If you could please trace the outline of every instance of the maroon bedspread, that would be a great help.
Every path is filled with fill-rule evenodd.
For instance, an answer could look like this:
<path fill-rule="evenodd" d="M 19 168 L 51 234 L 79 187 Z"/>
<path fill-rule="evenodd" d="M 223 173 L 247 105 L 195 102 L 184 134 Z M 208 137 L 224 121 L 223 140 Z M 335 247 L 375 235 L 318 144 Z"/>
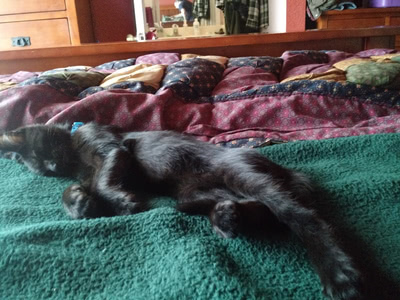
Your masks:
<path fill-rule="evenodd" d="M 93 68 L 81 67 L 62 69 L 41 73 L 20 72 L 15 74 L 0 76 L 0 130 L 7 130 L 34 123 L 83 122 L 95 121 L 102 124 L 115 124 L 127 130 L 174 130 L 194 135 L 202 139 L 217 143 L 246 138 L 269 138 L 281 140 L 306 140 L 379 133 L 400 132 L 400 55 L 394 55 L 395 50 L 377 49 L 355 54 L 332 51 L 296 51 L 286 52 L 280 57 L 251 57 L 230 59 L 218 57 L 194 57 L 185 59 L 174 53 L 155 54 L 107 64 Z"/>

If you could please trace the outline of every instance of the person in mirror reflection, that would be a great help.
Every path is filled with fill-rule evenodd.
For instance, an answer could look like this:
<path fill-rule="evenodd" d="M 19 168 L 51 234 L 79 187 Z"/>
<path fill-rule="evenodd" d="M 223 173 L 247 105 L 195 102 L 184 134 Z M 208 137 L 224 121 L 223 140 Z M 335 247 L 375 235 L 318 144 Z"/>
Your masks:
<path fill-rule="evenodd" d="M 184 17 L 184 21 L 189 22 L 187 21 L 192 21 L 194 20 L 193 13 L 193 3 L 187 0 L 176 0 L 174 3 L 175 7 L 179 10 L 181 15 Z"/>

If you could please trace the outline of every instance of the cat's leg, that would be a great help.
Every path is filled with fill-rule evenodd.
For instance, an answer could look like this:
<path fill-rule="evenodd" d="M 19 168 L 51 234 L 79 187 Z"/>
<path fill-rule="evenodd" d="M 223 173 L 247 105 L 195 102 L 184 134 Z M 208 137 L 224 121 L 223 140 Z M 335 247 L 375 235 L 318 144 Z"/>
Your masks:
<path fill-rule="evenodd" d="M 222 187 L 214 187 L 215 181 L 213 178 L 207 178 L 207 174 L 206 176 L 198 176 L 192 180 L 188 179 L 180 183 L 179 190 L 177 197 L 178 200 L 177 205 L 177 210 L 190 214 L 195 214 L 208 216 L 213 229 L 219 235 L 225 238 L 232 238 L 237 236 L 240 228 L 240 214 L 237 203 L 240 199 L 230 191 Z"/>
<path fill-rule="evenodd" d="M 213 228 L 215 232 L 219 235 L 224 238 L 235 238 L 238 234 L 240 230 L 241 224 L 241 216 L 239 207 L 238 203 L 231 200 L 225 200 L 217 203 L 211 211 L 209 217 Z"/>
<path fill-rule="evenodd" d="M 185 177 L 179 181 L 177 199 L 177 209 L 188 214 L 204 215 L 208 216 L 213 229 L 219 235 L 224 238 L 234 238 L 242 231 L 256 231 L 262 233 L 281 230 L 282 226 L 275 217 L 264 204 L 256 201 L 248 201 L 239 195 L 234 193 L 228 188 L 217 178 L 211 174 L 204 174 L 193 177 Z"/>
<path fill-rule="evenodd" d="M 272 234 L 281 233 L 288 228 L 278 220 L 264 204 L 256 201 L 248 201 L 241 199 L 238 202 L 227 200 L 219 202 L 214 206 L 209 215 L 211 223 L 215 231 L 221 236 L 225 238 L 234 238 L 239 233 L 264 236 L 267 234 Z"/>
<path fill-rule="evenodd" d="M 305 206 L 296 196 L 296 192 L 307 191 L 310 183 L 303 175 L 285 169 L 271 162 L 257 153 L 245 152 L 243 154 L 221 157 L 221 167 L 216 174 L 219 178 L 224 178 L 225 184 L 231 188 L 236 194 L 240 194 L 249 199 L 263 203 L 277 217 L 279 221 L 287 225 L 305 244 L 322 283 L 325 294 L 332 299 L 361 299 L 360 286 L 361 276 L 352 259 L 340 245 L 331 228 L 324 220 L 320 218 L 315 210 Z M 229 168 L 223 166 L 230 166 Z"/>
<path fill-rule="evenodd" d="M 179 211 L 194 215 L 204 215 L 208 216 L 213 229 L 216 233 L 222 237 L 227 238 L 233 238 L 237 236 L 240 226 L 240 215 L 237 206 L 236 202 L 229 200 L 218 202 L 212 200 L 196 199 L 192 197 L 189 202 L 178 202 L 177 207 L 176 207 Z"/>
<path fill-rule="evenodd" d="M 111 151 L 104 160 L 103 164 L 95 173 L 91 186 L 92 193 L 97 194 L 107 205 L 113 209 L 115 215 L 127 215 L 137 213 L 146 210 L 147 197 L 142 193 L 134 192 L 136 186 L 142 189 L 144 174 L 140 174 L 141 169 L 131 154 L 124 149 L 117 148 Z"/>
<path fill-rule="evenodd" d="M 74 219 L 91 218 L 101 216 L 100 212 L 98 210 L 98 206 L 96 202 L 85 190 L 83 186 L 77 184 L 73 184 L 66 189 L 63 194 L 62 199 L 63 204 L 64 208 L 68 215 Z"/>
<path fill-rule="evenodd" d="M 15 160 L 17 162 L 22 164 L 23 163 L 21 155 L 15 152 L 4 152 L 0 150 L 0 158 L 10 159 L 11 160 Z"/>
<path fill-rule="evenodd" d="M 132 214 L 133 211 L 138 213 L 140 204 L 134 203 L 130 204 L 134 207 L 128 207 L 128 209 L 122 210 L 118 207 L 116 207 L 106 200 L 97 194 L 91 193 L 89 188 L 78 184 L 73 184 L 66 189 L 63 194 L 62 200 L 64 208 L 68 215 L 74 219 L 108 217 L 118 215 L 123 215 Z M 146 208 L 142 206 L 140 208 L 142 212 Z"/>
<path fill-rule="evenodd" d="M 240 233 L 260 234 L 283 232 L 285 227 L 270 211 L 267 207 L 259 202 L 253 201 L 245 201 L 237 199 L 233 200 L 220 200 L 219 202 L 212 200 L 196 199 L 196 195 L 192 195 L 188 201 L 184 202 L 178 202 L 177 207 L 178 210 L 189 214 L 204 215 L 208 216 L 213 229 L 220 236 L 224 238 L 234 238 Z M 227 199 L 232 198 L 231 193 L 227 192 Z M 217 194 L 221 195 L 221 191 Z M 212 193 L 208 196 L 212 197 Z"/>

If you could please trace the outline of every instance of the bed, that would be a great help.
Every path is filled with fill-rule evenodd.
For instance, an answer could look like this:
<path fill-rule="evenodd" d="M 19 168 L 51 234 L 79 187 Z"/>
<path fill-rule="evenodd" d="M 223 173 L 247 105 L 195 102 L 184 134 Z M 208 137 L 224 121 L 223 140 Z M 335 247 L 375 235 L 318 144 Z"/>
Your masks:
<path fill-rule="evenodd" d="M 396 299 L 400 294 L 400 207 L 399 198 L 400 168 L 398 163 L 400 143 L 400 52 L 387 45 L 385 37 L 400 33 L 399 28 L 350 31 L 327 32 L 329 37 L 336 36 L 337 42 L 320 43 L 320 33 L 306 33 L 295 40 L 294 35 L 277 35 L 286 38 L 284 46 L 271 35 L 269 44 L 260 42 L 252 48 L 236 50 L 247 46 L 236 42 L 226 46 L 232 55 L 216 51 L 219 39 L 207 48 L 185 44 L 166 51 L 136 49 L 132 55 L 122 47 L 113 54 L 110 48 L 100 46 L 97 56 L 87 48 L 68 48 L 70 55 L 56 67 L 50 50 L 19 52 L 27 66 L 0 75 L 0 132 L 35 123 L 95 122 L 120 126 L 126 130 L 174 130 L 223 147 L 252 147 L 281 164 L 307 173 L 316 184 L 315 204 L 322 215 L 334 226 L 344 245 L 353 255 L 365 275 L 366 293 L 373 299 Z M 63 211 L 60 201 L 62 192 L 73 180 L 43 177 L 28 172 L 24 167 L 9 159 L 0 158 L 0 274 L 0 294 L 2 299 L 324 299 L 318 279 L 300 242 L 289 233 L 266 235 L 254 232 L 232 240 L 216 237 L 205 217 L 186 215 L 175 210 L 173 199 L 159 198 L 152 201 L 152 209 L 135 215 L 87 220 L 70 220 Z M 10 53 L 3 54 L 0 64 L 13 59 Z M 351 31 L 356 43 L 343 43 L 341 38 L 349 39 Z M 84 59 L 98 64 L 81 64 Z M 34 60 L 41 55 L 41 64 Z"/>

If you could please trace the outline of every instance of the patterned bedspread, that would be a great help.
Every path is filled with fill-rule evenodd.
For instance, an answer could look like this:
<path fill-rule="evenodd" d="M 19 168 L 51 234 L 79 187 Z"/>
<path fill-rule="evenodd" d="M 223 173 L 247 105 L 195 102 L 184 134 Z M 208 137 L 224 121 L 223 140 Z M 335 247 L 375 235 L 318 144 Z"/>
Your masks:
<path fill-rule="evenodd" d="M 120 61 L 111 62 L 98 66 L 76 66 L 37 73 L 21 71 L 11 75 L 0 75 L 0 131 L 34 123 L 83 122 L 95 121 L 102 124 L 112 124 L 120 126 L 127 130 L 173 130 L 190 134 L 207 141 L 235 145 L 244 140 L 259 144 L 272 140 L 284 141 L 318 139 L 379 133 L 400 132 L 400 53 L 389 49 L 374 49 L 353 54 L 336 51 L 287 51 L 280 57 L 267 56 L 230 58 L 213 56 L 181 55 L 174 53 L 157 53 Z"/>

